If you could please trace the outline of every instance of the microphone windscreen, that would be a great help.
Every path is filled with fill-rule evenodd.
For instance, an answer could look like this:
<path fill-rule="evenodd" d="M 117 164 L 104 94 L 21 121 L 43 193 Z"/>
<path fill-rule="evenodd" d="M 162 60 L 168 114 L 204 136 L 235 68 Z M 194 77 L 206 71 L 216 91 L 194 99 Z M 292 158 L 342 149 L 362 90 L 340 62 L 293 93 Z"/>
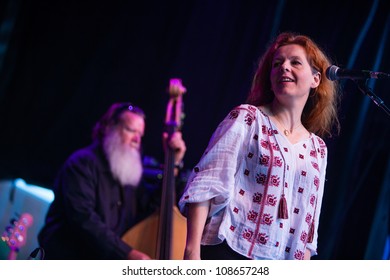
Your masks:
<path fill-rule="evenodd" d="M 326 76 L 328 79 L 332 81 L 337 80 L 337 73 L 338 69 L 340 68 L 334 65 L 331 65 L 331 66 L 327 68 L 326 72 Z"/>

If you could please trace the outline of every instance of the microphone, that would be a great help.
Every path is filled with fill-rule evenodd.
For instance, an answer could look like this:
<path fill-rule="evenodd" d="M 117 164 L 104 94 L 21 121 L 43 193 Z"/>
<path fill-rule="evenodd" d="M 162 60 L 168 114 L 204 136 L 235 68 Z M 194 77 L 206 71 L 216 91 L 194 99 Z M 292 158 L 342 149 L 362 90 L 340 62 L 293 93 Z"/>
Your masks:
<path fill-rule="evenodd" d="M 343 69 L 338 67 L 334 65 L 329 66 L 326 71 L 326 76 L 329 80 L 333 81 L 341 79 L 350 79 L 354 80 L 363 79 L 386 79 L 390 78 L 390 74 L 385 73 L 381 72 L 376 72 L 365 70 L 357 70 Z"/>

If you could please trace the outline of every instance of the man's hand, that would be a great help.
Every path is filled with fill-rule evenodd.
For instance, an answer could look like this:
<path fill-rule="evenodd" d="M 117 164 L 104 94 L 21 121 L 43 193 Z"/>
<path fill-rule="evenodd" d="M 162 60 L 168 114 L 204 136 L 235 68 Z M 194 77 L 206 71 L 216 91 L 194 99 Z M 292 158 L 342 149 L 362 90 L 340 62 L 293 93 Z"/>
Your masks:
<path fill-rule="evenodd" d="M 147 254 L 143 253 L 142 252 L 135 249 L 133 249 L 129 252 L 128 257 L 128 259 L 131 260 L 149 260 L 151 259 Z"/>
<path fill-rule="evenodd" d="M 170 139 L 168 139 L 168 133 L 164 132 L 163 135 L 163 143 L 164 151 L 167 147 L 167 146 L 171 148 L 174 152 L 174 159 L 175 165 L 177 165 L 181 163 L 184 157 L 186 150 L 186 146 L 184 141 L 182 137 L 182 133 L 178 131 L 173 133 Z"/>

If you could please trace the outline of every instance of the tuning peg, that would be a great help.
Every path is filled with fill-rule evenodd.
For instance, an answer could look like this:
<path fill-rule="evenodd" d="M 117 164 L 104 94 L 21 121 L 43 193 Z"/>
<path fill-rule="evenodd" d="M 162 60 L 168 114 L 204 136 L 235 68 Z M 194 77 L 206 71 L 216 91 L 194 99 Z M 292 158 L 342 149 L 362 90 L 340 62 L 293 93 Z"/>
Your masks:
<path fill-rule="evenodd" d="M 2 241 L 7 242 L 8 242 L 9 238 L 9 235 L 5 232 L 4 232 L 1 237 Z"/>
<path fill-rule="evenodd" d="M 8 233 L 12 233 L 13 231 L 13 226 L 8 225 L 8 226 L 5 227 L 5 231 Z"/>

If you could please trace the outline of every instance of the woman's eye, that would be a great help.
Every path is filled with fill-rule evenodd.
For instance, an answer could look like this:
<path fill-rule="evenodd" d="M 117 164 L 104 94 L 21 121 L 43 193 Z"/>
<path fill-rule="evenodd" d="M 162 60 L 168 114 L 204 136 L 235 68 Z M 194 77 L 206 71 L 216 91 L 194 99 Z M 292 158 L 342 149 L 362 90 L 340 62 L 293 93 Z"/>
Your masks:
<path fill-rule="evenodd" d="M 300 61 L 296 60 L 291 62 L 293 63 L 291 64 L 295 65 L 299 65 L 302 63 Z"/>

